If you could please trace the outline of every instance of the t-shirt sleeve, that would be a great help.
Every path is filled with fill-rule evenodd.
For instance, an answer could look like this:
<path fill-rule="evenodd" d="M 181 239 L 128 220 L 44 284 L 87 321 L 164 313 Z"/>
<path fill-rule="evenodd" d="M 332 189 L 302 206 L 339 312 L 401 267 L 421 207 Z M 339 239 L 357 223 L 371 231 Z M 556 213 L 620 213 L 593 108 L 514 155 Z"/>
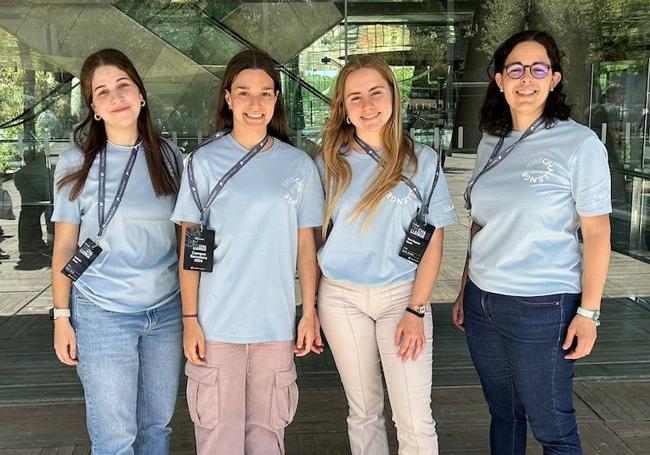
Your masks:
<path fill-rule="evenodd" d="M 451 197 L 444 173 L 441 167 L 438 180 L 429 201 L 428 210 L 428 214 L 426 218 L 427 223 L 431 224 L 438 228 L 457 223 L 458 219 L 454 203 Z M 434 158 L 423 163 L 428 168 L 421 170 L 429 177 L 426 181 L 427 186 L 425 198 L 429 198 L 436 170 L 435 166 L 440 166 L 438 155 L 435 151 L 431 150 L 430 151 Z"/>
<path fill-rule="evenodd" d="M 489 144 L 491 142 L 490 137 L 487 133 L 483 133 L 483 135 L 478 145 L 477 150 L 476 158 L 472 175 L 473 176 L 477 175 L 485 166 L 489 158 L 492 153 L 493 149 Z"/>
<path fill-rule="evenodd" d="M 322 225 L 324 206 L 324 194 L 323 189 L 316 164 L 311 159 L 307 159 L 305 168 L 304 177 L 303 193 L 298 205 L 298 228 L 318 227 Z"/>
<path fill-rule="evenodd" d="M 199 224 L 201 220 L 201 213 L 194 200 L 189 182 L 187 167 L 190 161 L 187 160 L 185 169 L 182 173 L 181 181 L 176 203 L 171 219 L 175 223 L 187 222 L 192 223 Z M 192 164 L 197 189 L 201 203 L 204 204 L 208 197 L 210 191 L 208 178 L 204 171 L 207 166 L 201 166 L 201 160 L 195 156 Z M 206 220 L 209 214 L 206 213 Z"/>
<path fill-rule="evenodd" d="M 325 167 L 323 158 L 322 154 L 318 154 L 314 160 L 323 188 L 325 187 Z"/>
<path fill-rule="evenodd" d="M 69 198 L 74 183 L 70 183 L 59 189 L 58 181 L 68 174 L 79 169 L 82 164 L 81 159 L 75 161 L 72 156 L 77 151 L 69 151 L 61 154 L 57 163 L 54 174 L 53 212 L 51 218 L 51 222 L 63 222 L 77 224 L 81 224 L 81 211 L 80 198 L 78 197 L 71 201 Z"/>
<path fill-rule="evenodd" d="M 577 213 L 581 216 L 595 216 L 607 214 L 612 212 L 611 197 L 611 181 L 606 148 L 595 135 L 590 135 L 582 144 L 572 158 L 570 166 L 571 190 L 572 196 L 575 201 Z"/>

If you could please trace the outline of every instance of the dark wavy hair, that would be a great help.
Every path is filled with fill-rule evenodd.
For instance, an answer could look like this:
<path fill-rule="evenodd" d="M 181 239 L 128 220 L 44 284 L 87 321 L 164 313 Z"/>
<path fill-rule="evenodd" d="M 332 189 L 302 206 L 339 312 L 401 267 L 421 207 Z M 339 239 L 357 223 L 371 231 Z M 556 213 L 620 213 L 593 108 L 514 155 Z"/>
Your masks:
<path fill-rule="evenodd" d="M 115 49 L 102 49 L 87 57 L 82 66 L 80 77 L 82 95 L 88 110 L 86 117 L 74 130 L 74 143 L 83 154 L 84 160 L 81 168 L 62 177 L 56 184 L 59 189 L 72 183 L 69 199 L 74 200 L 79 196 L 84 186 L 91 168 L 98 154 L 106 146 L 107 136 L 103 120 L 98 121 L 93 118 L 94 112 L 92 108 L 92 79 L 95 71 L 98 67 L 109 65 L 114 66 L 125 72 L 131 80 L 138 88 L 145 102 L 145 106 L 141 107 L 137 122 L 138 134 L 143 146 L 147 163 L 149 174 L 155 194 L 159 196 L 178 193 L 178 184 L 168 171 L 163 160 L 163 147 L 168 147 L 157 134 L 151 120 L 145 87 L 133 64 L 125 54 Z"/>
<path fill-rule="evenodd" d="M 229 62 L 226 68 L 218 97 L 217 108 L 216 127 L 217 131 L 224 129 L 232 129 L 233 125 L 233 113 L 228 107 L 225 97 L 226 90 L 230 91 L 234 80 L 239 73 L 247 69 L 259 69 L 265 71 L 273 81 L 274 85 L 274 90 L 278 92 L 278 96 L 275 104 L 273 116 L 267 127 L 268 134 L 286 143 L 291 144 L 288 133 L 288 124 L 284 108 L 280 78 L 275 66 L 273 59 L 265 52 L 254 49 L 246 49 L 235 55 Z"/>
<path fill-rule="evenodd" d="M 497 48 L 490 62 L 488 70 L 492 67 L 494 72 L 490 76 L 490 82 L 480 112 L 480 120 L 479 127 L 481 131 L 496 136 L 506 136 L 511 132 L 513 127 L 510 109 L 503 93 L 502 94 L 493 76 L 504 71 L 506 59 L 518 43 L 530 41 L 536 42 L 544 46 L 550 60 L 553 72 L 563 73 L 561 53 L 554 39 L 548 32 L 528 30 L 512 35 Z M 557 120 L 567 120 L 570 116 L 571 106 L 565 103 L 566 96 L 563 92 L 563 83 L 561 79 L 548 96 L 545 104 L 543 114 L 547 127 L 553 124 Z"/>

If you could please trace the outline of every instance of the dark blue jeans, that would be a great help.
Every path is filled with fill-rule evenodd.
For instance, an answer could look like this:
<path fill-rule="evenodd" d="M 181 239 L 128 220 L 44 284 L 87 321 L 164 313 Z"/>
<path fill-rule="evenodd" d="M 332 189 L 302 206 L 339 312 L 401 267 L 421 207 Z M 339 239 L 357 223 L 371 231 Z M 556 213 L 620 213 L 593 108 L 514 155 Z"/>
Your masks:
<path fill-rule="evenodd" d="M 490 438 L 491 454 L 496 455 L 525 455 L 527 420 L 537 441 L 543 446 L 545 455 L 582 455 L 572 397 L 573 362 L 564 359 L 565 352 L 562 347 L 568 327 L 580 303 L 580 294 L 559 294 L 535 297 L 517 297 L 484 292 L 468 279 L 464 293 L 464 321 L 467 340 L 472 359 L 479 376 L 491 416 Z"/>

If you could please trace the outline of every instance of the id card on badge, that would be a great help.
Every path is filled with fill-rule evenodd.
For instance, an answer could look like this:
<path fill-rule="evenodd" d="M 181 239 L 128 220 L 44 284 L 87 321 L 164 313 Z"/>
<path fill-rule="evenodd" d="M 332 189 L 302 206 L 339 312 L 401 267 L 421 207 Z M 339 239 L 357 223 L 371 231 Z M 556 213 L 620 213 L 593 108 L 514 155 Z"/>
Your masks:
<path fill-rule="evenodd" d="M 435 226 L 427 223 L 423 220 L 417 218 L 414 218 L 409 227 L 406 237 L 399 253 L 400 256 L 416 264 L 419 264 L 433 235 L 435 230 Z"/>
<path fill-rule="evenodd" d="M 102 252 L 102 248 L 89 238 L 87 238 L 74 255 L 61 271 L 62 273 L 73 281 L 76 281 L 87 269 L 98 256 Z"/>
<path fill-rule="evenodd" d="M 215 245 L 215 231 L 202 228 L 204 227 L 187 228 L 184 241 L 185 243 L 183 266 L 184 270 L 189 270 L 205 272 L 212 272 L 213 266 L 213 257 Z"/>

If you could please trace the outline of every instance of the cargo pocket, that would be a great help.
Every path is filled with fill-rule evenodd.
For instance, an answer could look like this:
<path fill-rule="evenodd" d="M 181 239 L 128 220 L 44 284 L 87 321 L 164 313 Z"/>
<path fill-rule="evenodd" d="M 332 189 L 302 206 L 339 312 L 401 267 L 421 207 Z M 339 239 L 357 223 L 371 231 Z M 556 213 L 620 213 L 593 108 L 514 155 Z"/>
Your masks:
<path fill-rule="evenodd" d="M 187 397 L 188 407 L 191 419 L 197 426 L 208 429 L 212 429 L 217 426 L 219 418 L 219 402 L 218 367 L 210 366 L 198 366 L 187 362 L 185 368 L 185 373 L 188 377 L 187 384 Z"/>
<path fill-rule="evenodd" d="M 282 371 L 276 371 L 274 374 L 274 382 L 272 392 L 270 426 L 276 430 L 283 429 L 291 423 L 297 410 L 298 398 L 298 387 L 296 383 L 297 375 L 295 365 L 293 361 L 289 369 Z"/>

